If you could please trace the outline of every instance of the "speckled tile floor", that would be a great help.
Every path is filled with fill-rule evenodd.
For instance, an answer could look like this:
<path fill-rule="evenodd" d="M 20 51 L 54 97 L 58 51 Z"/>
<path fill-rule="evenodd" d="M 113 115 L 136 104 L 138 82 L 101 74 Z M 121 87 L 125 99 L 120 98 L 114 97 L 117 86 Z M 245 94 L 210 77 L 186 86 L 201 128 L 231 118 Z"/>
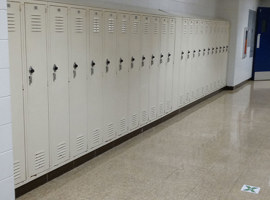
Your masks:
<path fill-rule="evenodd" d="M 264 82 L 250 82 L 235 91 L 225 91 L 210 99 L 163 123 L 92 160 L 56 179 L 19 198 L 18 200 L 270 200 L 270 82 Z M 244 184 L 261 187 L 261 192 L 257 195 L 240 191 Z"/>

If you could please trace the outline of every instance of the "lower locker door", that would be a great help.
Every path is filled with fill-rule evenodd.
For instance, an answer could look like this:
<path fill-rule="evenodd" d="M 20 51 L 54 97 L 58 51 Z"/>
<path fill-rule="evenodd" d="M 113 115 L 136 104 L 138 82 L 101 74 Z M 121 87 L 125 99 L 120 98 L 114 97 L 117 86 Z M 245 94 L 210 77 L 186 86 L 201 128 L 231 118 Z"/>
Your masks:
<path fill-rule="evenodd" d="M 116 82 L 117 86 L 116 85 L 117 91 L 117 102 L 116 100 L 117 106 L 116 105 L 117 111 L 116 110 L 117 119 L 117 125 L 118 135 L 123 135 L 127 133 L 128 129 L 128 95 L 129 91 L 128 88 L 128 79 L 129 57 L 129 45 L 130 21 L 130 17 L 128 14 L 124 13 L 119 13 L 118 15 L 117 32 L 117 78 Z"/>
<path fill-rule="evenodd" d="M 116 95 L 116 38 L 116 13 L 104 12 L 104 24 L 105 30 L 104 28 L 103 55 L 104 55 L 103 62 L 104 69 L 103 76 L 103 116 L 104 122 L 103 126 L 104 132 L 104 138 L 105 142 L 110 141 L 115 138 L 117 134 L 116 123 L 116 118 L 115 113 L 117 112 L 116 107 L 117 96 Z"/>
<path fill-rule="evenodd" d="M 24 114 L 24 97 L 22 87 L 23 89 L 23 73 L 22 50 L 21 23 L 20 3 L 10 2 L 8 5 L 8 9 L 7 13 L 8 19 L 8 25 L 9 47 L 9 54 L 12 55 L 12 59 L 10 59 L 10 78 L 11 88 L 12 122 L 12 127 L 8 125 L 2 127 L 7 131 L 12 132 L 13 140 L 14 171 L 14 179 L 15 185 L 22 182 L 26 180 L 25 167 L 25 151 Z"/>
<path fill-rule="evenodd" d="M 50 140 L 51 158 L 52 166 L 55 166 L 69 159 L 70 148 L 69 147 L 70 142 L 69 139 L 69 101 L 68 78 L 68 31 L 67 8 L 61 7 L 50 6 L 49 9 L 49 63 L 48 67 L 49 91 L 49 122 Z"/>
<path fill-rule="evenodd" d="M 82 9 L 73 8 L 69 10 L 70 36 L 70 51 L 69 74 L 70 84 L 69 89 L 70 99 L 70 135 L 71 153 L 72 157 L 79 156 L 87 151 L 87 70 L 86 49 L 87 45 L 86 34 L 86 10 Z"/>
<path fill-rule="evenodd" d="M 89 58 L 91 59 L 87 70 L 88 78 L 88 143 L 89 149 L 93 149 L 101 145 L 103 141 L 103 86 L 102 73 L 103 73 L 102 69 L 104 65 L 102 56 L 103 50 L 103 29 L 100 27 L 103 27 L 103 16 L 101 11 L 91 10 L 90 11 L 90 54 Z"/>
<path fill-rule="evenodd" d="M 26 118 L 27 142 L 26 140 L 28 155 L 28 165 L 30 178 L 48 169 L 49 167 L 49 156 L 48 111 L 47 70 L 47 65 L 46 24 L 46 5 L 30 4 L 26 3 L 25 6 L 26 37 L 26 51 L 27 59 L 26 74 L 28 78 L 26 90 L 27 95 Z"/>

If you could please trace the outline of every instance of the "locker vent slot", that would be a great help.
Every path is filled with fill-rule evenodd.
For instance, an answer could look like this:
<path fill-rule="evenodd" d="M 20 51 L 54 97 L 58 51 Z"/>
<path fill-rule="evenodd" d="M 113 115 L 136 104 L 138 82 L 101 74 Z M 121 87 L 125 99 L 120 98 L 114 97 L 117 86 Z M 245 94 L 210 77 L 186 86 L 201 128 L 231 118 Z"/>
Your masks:
<path fill-rule="evenodd" d="M 142 122 L 145 123 L 147 122 L 147 111 L 143 111 L 142 114 Z"/>
<path fill-rule="evenodd" d="M 112 123 L 108 125 L 107 128 L 107 138 L 108 140 L 114 137 L 114 127 Z"/>
<path fill-rule="evenodd" d="M 166 23 L 162 23 L 162 34 L 167 34 L 167 24 Z"/>
<path fill-rule="evenodd" d="M 84 29 L 84 19 L 81 17 L 76 17 L 75 22 L 75 32 L 78 33 L 83 33 Z"/>
<path fill-rule="evenodd" d="M 115 20 L 113 18 L 109 18 L 111 19 L 108 19 L 108 31 L 109 33 L 113 33 L 115 28 Z"/>
<path fill-rule="evenodd" d="M 133 24 L 132 32 L 133 34 L 137 34 L 139 30 L 139 22 L 138 21 L 134 21 Z"/>
<path fill-rule="evenodd" d="M 127 20 L 122 20 L 122 22 L 121 29 L 122 33 L 126 33 L 127 31 Z"/>
<path fill-rule="evenodd" d="M 154 23 L 154 34 L 158 34 L 158 23 Z"/>
<path fill-rule="evenodd" d="M 36 15 L 31 15 L 31 28 L 32 32 L 42 32 L 42 19 L 41 15 L 40 15 L 34 14 Z"/>
<path fill-rule="evenodd" d="M 14 13 L 9 13 L 7 14 L 8 18 L 8 31 L 11 32 L 16 32 L 16 28 L 15 15 Z"/>
<path fill-rule="evenodd" d="M 77 152 L 81 152 L 84 148 L 84 136 L 82 135 L 80 136 L 78 136 L 76 142 L 76 150 Z"/>
<path fill-rule="evenodd" d="M 170 34 L 175 34 L 175 24 L 176 23 L 172 22 L 170 24 Z"/>
<path fill-rule="evenodd" d="M 122 133 L 126 131 L 126 119 L 121 119 L 120 124 L 120 133 Z"/>
<path fill-rule="evenodd" d="M 93 146 L 95 146 L 99 144 L 100 142 L 100 131 L 101 130 L 97 129 L 93 131 Z"/>
<path fill-rule="evenodd" d="M 138 119 L 137 114 L 133 114 L 135 115 L 132 115 L 132 128 L 133 128 L 137 127 L 138 123 Z"/>
<path fill-rule="evenodd" d="M 15 161 L 14 164 L 14 179 L 17 180 L 21 178 L 21 168 L 20 161 Z"/>
<path fill-rule="evenodd" d="M 148 34 L 149 32 L 149 24 L 150 23 L 146 22 L 144 24 L 144 34 Z"/>
<path fill-rule="evenodd" d="M 61 160 L 67 157 L 67 146 L 66 142 L 64 142 L 59 144 L 58 143 L 57 150 L 57 159 L 60 160 Z"/>
<path fill-rule="evenodd" d="M 150 113 L 151 111 L 151 119 L 157 118 L 156 117 L 156 107 L 152 107 Z"/>
<path fill-rule="evenodd" d="M 58 32 L 64 32 L 65 25 L 64 22 L 64 18 L 61 16 L 56 16 L 55 19 L 55 31 Z"/>
<path fill-rule="evenodd" d="M 95 33 L 99 33 L 100 31 L 100 19 L 98 17 L 94 17 L 93 22 L 93 32 Z"/>
<path fill-rule="evenodd" d="M 39 152 L 38 151 L 35 155 L 35 170 L 41 169 L 41 168 L 45 167 L 45 152 L 43 151 Z"/>

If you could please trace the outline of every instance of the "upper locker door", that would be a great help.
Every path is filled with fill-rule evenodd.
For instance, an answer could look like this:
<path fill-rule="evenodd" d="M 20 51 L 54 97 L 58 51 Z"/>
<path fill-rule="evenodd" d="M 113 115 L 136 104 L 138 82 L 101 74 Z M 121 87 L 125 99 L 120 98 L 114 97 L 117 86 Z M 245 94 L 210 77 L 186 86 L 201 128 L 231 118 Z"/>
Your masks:
<path fill-rule="evenodd" d="M 46 5 L 30 4 L 26 3 L 25 6 L 26 39 L 26 60 L 27 58 L 26 73 L 28 78 L 26 90 L 27 96 L 26 115 L 26 119 L 27 141 L 26 140 L 28 155 L 28 168 L 30 177 L 34 176 L 48 169 L 49 167 L 49 146 L 48 123 L 48 104 L 47 71 L 47 67 L 46 22 Z"/>
<path fill-rule="evenodd" d="M 103 115 L 104 121 L 103 125 L 104 131 L 104 135 L 105 143 L 115 138 L 117 132 L 116 125 L 116 120 L 115 113 L 117 112 L 116 107 L 116 102 L 117 98 L 116 93 L 116 49 L 116 13 L 110 12 L 104 12 L 104 28 L 103 55 L 103 67 L 104 71 L 103 82 Z"/>
<path fill-rule="evenodd" d="M 151 42 L 152 40 L 151 57 L 149 75 L 149 122 L 154 121 L 157 117 L 158 96 L 158 90 L 159 66 L 160 46 L 160 18 L 154 15 L 151 19 L 151 33 L 152 37 Z"/>
<path fill-rule="evenodd" d="M 88 76 L 88 139 L 89 149 L 95 148 L 101 145 L 103 140 L 102 136 L 103 134 L 103 90 L 103 83 L 102 76 L 104 64 L 102 55 L 103 51 L 103 15 L 102 11 L 94 10 L 90 10 L 90 30 L 89 28 L 90 36 L 90 49 L 89 47 L 90 53 L 90 65 L 87 72 Z"/>
<path fill-rule="evenodd" d="M 170 18 L 168 21 L 168 42 L 166 58 L 166 82 L 165 87 L 166 85 L 165 92 L 165 112 L 168 113 L 172 112 L 173 91 L 173 73 L 174 67 L 175 47 L 175 39 L 176 23 L 176 19 L 174 18 Z"/>
<path fill-rule="evenodd" d="M 117 22 L 117 78 L 116 83 L 117 81 L 117 110 L 115 114 L 117 115 L 117 125 L 118 135 L 123 135 L 127 133 L 128 121 L 128 93 L 129 95 L 128 86 L 128 69 L 130 65 L 129 48 L 130 21 L 130 16 L 126 13 L 118 13 Z"/>
<path fill-rule="evenodd" d="M 149 76 L 152 51 L 151 53 L 152 48 L 152 44 L 151 23 L 151 17 L 149 16 L 142 16 L 142 33 L 141 48 L 142 52 L 141 65 L 141 70 L 140 72 L 141 76 L 140 95 L 141 99 L 140 104 L 141 109 L 140 112 L 140 124 L 141 126 L 145 125 L 148 121 L 149 117 L 148 115 L 149 105 Z"/>
<path fill-rule="evenodd" d="M 166 86 L 166 69 L 167 57 L 168 51 L 167 53 L 168 33 L 168 18 L 161 18 L 161 38 L 160 42 L 161 42 L 159 59 L 160 64 L 159 65 L 159 74 L 158 93 L 158 116 L 159 118 L 163 116 L 165 113 L 165 98 L 166 94 L 165 90 Z"/>
<path fill-rule="evenodd" d="M 12 55 L 12 59 L 10 59 L 10 78 L 11 88 L 12 122 L 13 145 L 14 165 L 14 178 L 15 184 L 25 181 L 26 177 L 25 172 L 25 148 L 24 125 L 24 111 L 23 88 L 23 73 L 22 50 L 21 23 L 20 3 L 10 2 L 8 5 L 7 16 L 8 14 L 8 25 L 9 47 L 9 54 Z"/>
<path fill-rule="evenodd" d="M 180 107 L 182 107 L 181 94 L 183 91 L 183 80 L 181 76 L 183 72 L 182 63 L 182 50 L 183 52 L 182 45 L 182 18 L 176 18 L 175 31 L 175 50 L 173 74 L 173 103 L 172 101 L 173 110 L 177 110 Z"/>
<path fill-rule="evenodd" d="M 86 10 L 78 8 L 71 8 L 69 11 L 70 48 L 69 75 L 70 87 L 69 85 L 70 93 L 70 134 L 71 154 L 73 158 L 87 151 L 87 63 L 86 52 L 87 48 L 86 19 Z"/>
<path fill-rule="evenodd" d="M 49 91 L 49 129 L 50 133 L 51 163 L 53 167 L 69 159 L 69 125 L 69 100 L 68 77 L 68 31 L 67 8 L 65 7 L 49 6 L 49 31 L 48 29 L 49 36 L 49 52 L 48 50 L 49 58 L 48 69 Z"/>
<path fill-rule="evenodd" d="M 140 87 L 140 77 L 141 57 L 142 59 L 141 50 L 141 17 L 138 15 L 131 15 L 130 24 L 131 25 L 130 42 L 129 46 L 130 50 L 130 59 L 129 64 L 130 62 L 129 73 L 129 130 L 131 131 L 137 128 L 138 128 L 139 124 L 140 114 L 140 92 L 138 92 Z"/>

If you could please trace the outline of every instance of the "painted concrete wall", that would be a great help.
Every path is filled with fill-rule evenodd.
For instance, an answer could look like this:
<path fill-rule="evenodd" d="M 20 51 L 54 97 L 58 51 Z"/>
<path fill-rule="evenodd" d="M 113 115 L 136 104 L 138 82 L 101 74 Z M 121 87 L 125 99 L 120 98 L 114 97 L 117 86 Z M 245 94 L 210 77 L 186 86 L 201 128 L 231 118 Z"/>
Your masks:
<path fill-rule="evenodd" d="M 7 19 L 6 0 L 0 0 L 0 200 L 14 200 L 14 193 L 13 170 L 13 162 L 12 139 L 11 117 L 10 92 L 10 86 L 9 65 L 8 46 L 8 42 Z"/>

